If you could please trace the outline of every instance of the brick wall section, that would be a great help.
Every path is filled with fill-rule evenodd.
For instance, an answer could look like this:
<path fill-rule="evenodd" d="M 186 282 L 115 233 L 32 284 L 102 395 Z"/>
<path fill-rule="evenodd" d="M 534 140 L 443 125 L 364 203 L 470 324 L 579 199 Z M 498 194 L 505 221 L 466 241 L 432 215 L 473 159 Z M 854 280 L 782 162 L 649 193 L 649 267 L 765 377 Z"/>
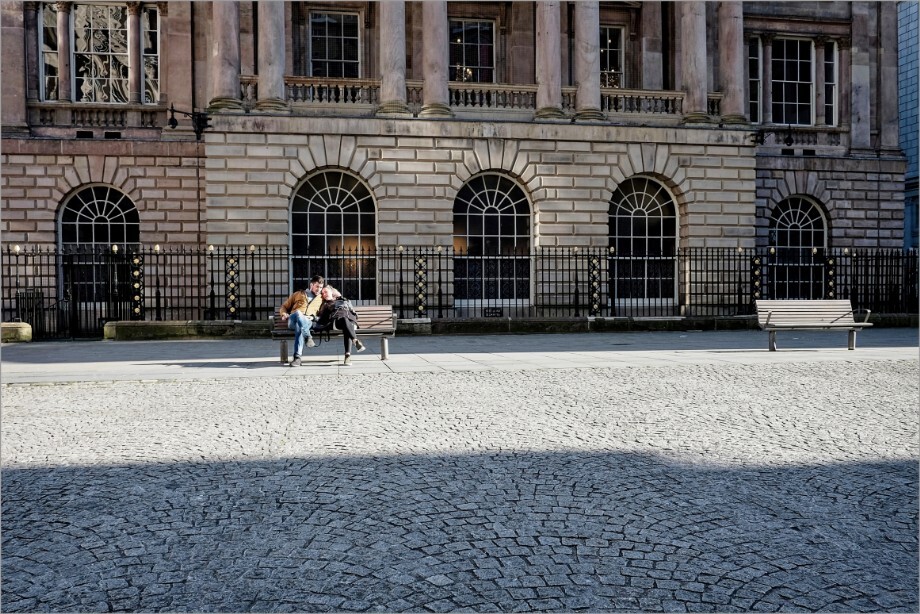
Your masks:
<path fill-rule="evenodd" d="M 904 189 L 903 175 L 906 161 L 902 158 L 794 158 L 774 156 L 759 158 L 757 172 L 757 233 L 762 245 L 766 243 L 770 216 L 774 207 L 785 198 L 792 196 L 809 196 L 821 205 L 828 217 L 830 247 L 901 248 L 903 243 Z"/>
<path fill-rule="evenodd" d="M 378 246 L 451 246 L 454 197 L 466 181 L 480 172 L 502 172 L 516 180 L 531 199 L 536 246 L 606 246 L 609 200 L 616 187 L 627 178 L 640 174 L 656 178 L 671 191 L 681 216 L 681 245 L 697 247 L 731 247 L 754 245 L 755 164 L 752 147 L 744 141 L 744 134 L 702 129 L 631 128 L 551 124 L 489 124 L 443 121 L 419 126 L 420 120 L 223 118 L 232 125 L 228 133 L 208 134 L 207 153 L 208 241 L 215 244 L 288 245 L 290 198 L 304 179 L 316 170 L 333 167 L 347 170 L 364 179 L 378 206 Z"/>
<path fill-rule="evenodd" d="M 0 161 L 3 170 L 0 185 L 3 203 L 3 212 L 0 227 L 4 243 L 28 246 L 52 246 L 57 240 L 57 220 L 60 207 L 75 190 L 90 184 L 106 184 L 120 189 L 133 201 L 139 212 L 141 240 L 144 244 L 195 245 L 199 242 L 199 203 L 204 203 L 204 195 L 199 193 L 196 167 L 198 160 L 196 143 L 109 141 L 105 142 L 3 139 Z M 202 171 L 201 184 L 203 189 L 206 177 Z"/>
<path fill-rule="evenodd" d="M 122 189 L 139 209 L 143 244 L 193 245 L 200 244 L 288 246 L 291 195 L 312 172 L 332 167 L 349 171 L 365 181 L 377 204 L 378 246 L 451 246 L 454 198 L 465 181 L 480 172 L 502 172 L 518 181 L 532 202 L 535 246 L 606 246 L 608 201 L 620 182 L 637 175 L 651 176 L 664 184 L 674 198 L 680 216 L 680 244 L 684 247 L 747 247 L 765 243 L 770 209 L 788 195 L 814 197 L 827 211 L 834 247 L 899 247 L 903 230 L 903 159 L 810 158 L 755 155 L 746 132 L 709 128 L 490 123 L 449 121 L 223 116 L 220 130 L 205 133 L 205 142 L 73 141 L 4 139 L 1 158 L 3 213 L 0 230 L 6 243 L 54 245 L 57 211 L 72 191 L 89 183 L 103 183 Z M 199 147 L 205 152 L 199 194 L 196 164 Z"/>

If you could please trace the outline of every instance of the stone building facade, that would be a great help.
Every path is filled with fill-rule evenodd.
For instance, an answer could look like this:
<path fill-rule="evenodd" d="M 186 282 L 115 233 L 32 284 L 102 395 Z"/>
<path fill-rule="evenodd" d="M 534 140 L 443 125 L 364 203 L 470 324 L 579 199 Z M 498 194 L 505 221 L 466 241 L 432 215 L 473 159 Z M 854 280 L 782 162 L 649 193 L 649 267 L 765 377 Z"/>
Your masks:
<path fill-rule="evenodd" d="M 5 244 L 52 246 L 125 243 L 195 246 L 286 246 L 295 254 L 344 247 L 436 246 L 485 251 L 529 250 L 547 247 L 594 247 L 654 254 L 682 248 L 822 247 L 849 248 L 901 247 L 903 238 L 905 160 L 898 142 L 897 4 L 886 2 L 525 2 L 392 2 L 2 2 L 2 198 L 0 226 Z"/>

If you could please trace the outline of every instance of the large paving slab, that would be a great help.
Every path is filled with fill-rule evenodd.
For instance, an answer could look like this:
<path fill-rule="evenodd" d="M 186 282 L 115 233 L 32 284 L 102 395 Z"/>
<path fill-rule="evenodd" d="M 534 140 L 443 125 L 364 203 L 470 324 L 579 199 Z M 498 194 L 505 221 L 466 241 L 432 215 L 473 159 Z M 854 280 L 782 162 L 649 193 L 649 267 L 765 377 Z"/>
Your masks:
<path fill-rule="evenodd" d="M 277 366 L 271 341 L 34 344 L 2 347 L 2 611 L 885 611 L 916 612 L 918 604 L 918 452 L 920 390 L 916 330 L 865 331 L 855 352 L 845 350 L 845 335 L 789 335 L 778 352 L 767 352 L 765 335 L 747 332 L 396 338 L 388 362 L 362 353 L 353 368 L 338 367 L 340 347 L 322 346 L 301 369 Z"/>

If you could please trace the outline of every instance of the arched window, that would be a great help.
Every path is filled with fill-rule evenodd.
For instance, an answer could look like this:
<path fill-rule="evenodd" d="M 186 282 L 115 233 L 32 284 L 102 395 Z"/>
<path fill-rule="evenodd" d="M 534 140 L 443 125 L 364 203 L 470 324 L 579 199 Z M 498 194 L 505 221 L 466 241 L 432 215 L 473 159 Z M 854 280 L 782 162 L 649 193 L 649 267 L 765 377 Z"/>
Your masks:
<path fill-rule="evenodd" d="M 767 298 L 782 299 L 825 299 L 825 273 L 824 250 L 826 246 L 827 234 L 825 219 L 820 207 L 806 198 L 795 196 L 781 201 L 774 209 L 771 215 L 769 230 L 769 242 L 772 249 L 764 264 L 763 283 Z"/>
<path fill-rule="evenodd" d="M 292 197 L 291 232 L 293 286 L 299 287 L 314 274 L 320 274 L 352 300 L 371 300 L 376 298 L 376 210 L 374 200 L 367 186 L 356 177 L 338 170 L 325 170 L 308 177 Z"/>
<path fill-rule="evenodd" d="M 823 215 L 819 207 L 812 202 L 801 197 L 790 197 L 779 203 L 773 210 L 770 221 L 770 231 L 769 238 L 771 246 L 781 248 L 812 249 L 816 248 L 823 249 L 826 245 L 826 226 Z"/>
<path fill-rule="evenodd" d="M 455 299 L 477 301 L 489 300 L 518 301 L 529 300 L 531 272 L 529 255 L 531 244 L 531 212 L 529 200 L 522 188 L 509 178 L 495 173 L 488 173 L 471 178 L 456 195 L 453 208 L 455 261 Z"/>
<path fill-rule="evenodd" d="M 92 186 L 80 190 L 68 199 L 61 211 L 59 240 L 61 248 L 86 247 L 110 249 L 112 245 L 118 245 L 124 250 L 139 243 L 139 215 L 134 203 L 122 192 L 114 188 L 106 186 Z"/>
<path fill-rule="evenodd" d="M 139 214 L 133 202 L 122 192 L 109 186 L 97 185 L 83 188 L 72 195 L 61 208 L 59 223 L 59 244 L 62 254 L 61 297 L 80 306 L 71 316 L 76 315 L 83 321 L 77 330 L 91 330 L 98 319 L 125 319 L 129 317 L 130 284 L 128 259 L 131 252 L 139 247 Z"/>
<path fill-rule="evenodd" d="M 611 249 L 610 264 L 610 296 L 613 301 L 659 299 L 671 301 L 676 297 L 676 255 L 678 235 L 678 223 L 674 201 L 663 185 L 652 179 L 644 177 L 636 177 L 624 181 L 611 196 L 608 214 L 608 244 Z"/>

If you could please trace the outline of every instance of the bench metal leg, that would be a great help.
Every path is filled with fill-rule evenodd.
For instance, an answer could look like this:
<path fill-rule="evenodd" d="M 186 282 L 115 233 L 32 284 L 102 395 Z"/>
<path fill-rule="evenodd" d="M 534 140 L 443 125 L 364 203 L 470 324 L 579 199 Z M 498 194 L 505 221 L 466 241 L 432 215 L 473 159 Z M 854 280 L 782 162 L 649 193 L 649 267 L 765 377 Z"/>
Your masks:
<path fill-rule="evenodd" d="M 776 331 L 768 331 L 768 347 L 769 351 L 776 351 Z"/>
<path fill-rule="evenodd" d="M 382 335 L 381 340 L 381 360 L 388 360 L 388 338 Z"/>
<path fill-rule="evenodd" d="M 288 348 L 286 339 L 282 339 L 280 342 L 280 360 L 282 364 L 286 364 L 288 361 Z"/>
<path fill-rule="evenodd" d="M 848 331 L 848 350 L 855 350 L 856 338 L 856 330 L 854 329 Z"/>

